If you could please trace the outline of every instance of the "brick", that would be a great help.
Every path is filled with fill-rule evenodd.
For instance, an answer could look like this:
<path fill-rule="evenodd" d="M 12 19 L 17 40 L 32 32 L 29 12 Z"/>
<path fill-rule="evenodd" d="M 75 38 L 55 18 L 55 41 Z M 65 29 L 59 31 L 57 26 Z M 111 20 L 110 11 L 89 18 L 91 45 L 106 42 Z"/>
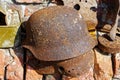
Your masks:
<path fill-rule="evenodd" d="M 108 55 L 102 52 L 97 48 L 93 51 L 95 51 L 95 59 L 94 70 L 94 74 L 95 80 L 112 80 L 113 72 L 112 68 L 112 64 L 111 55 L 110 54 Z"/>
<path fill-rule="evenodd" d="M 24 11 L 24 16 L 23 21 L 26 21 L 34 12 L 46 7 L 47 7 L 47 4 L 42 4 L 38 5 L 35 5 L 37 6 L 31 5 L 29 5 L 25 6 Z M 56 6 L 56 4 L 49 4 L 49 6 Z"/>
<path fill-rule="evenodd" d="M 6 69 L 9 64 L 13 61 L 13 59 L 10 54 L 9 51 L 9 49 L 0 49 L 1 57 L 0 55 L 1 59 L 0 57 L 1 61 L 1 64 L 0 62 L 1 68 L 0 72 L 1 70 L 0 74 L 3 74 L 1 76 L 3 80 L 3 77 L 6 78 L 8 77 L 4 75 L 7 75 L 5 74 L 7 71 L 7 69 Z"/>
<path fill-rule="evenodd" d="M 26 80 L 42 80 L 43 76 L 37 73 L 34 69 L 29 66 L 27 66 L 26 76 Z"/>
<path fill-rule="evenodd" d="M 15 53 L 11 48 L 9 52 L 9 53 L 12 58 L 9 62 L 6 67 L 7 68 L 6 79 L 13 80 L 23 80 L 23 60 L 22 62 L 23 57 L 22 53 L 22 49 L 19 50 Z M 19 51 L 21 52 L 18 52 Z"/>
<path fill-rule="evenodd" d="M 46 0 L 16 0 L 16 2 L 23 3 L 42 3 Z"/>
<path fill-rule="evenodd" d="M 19 59 L 20 56 L 21 58 L 22 56 L 19 55 L 19 56 L 19 57 L 18 56 L 18 55 L 14 54 L 16 53 L 11 49 L 0 49 L 0 60 L 1 58 L 0 65 L 0 80 L 4 80 L 5 77 L 5 79 L 14 80 L 22 80 L 23 78 L 23 68 Z"/>
<path fill-rule="evenodd" d="M 26 75 L 26 80 L 42 80 L 43 77 L 44 76 L 38 73 L 28 64 L 26 64 Z M 27 53 L 26 63 L 27 63 L 28 60 L 34 57 L 33 56 L 29 51 L 25 52 Z"/>
<path fill-rule="evenodd" d="M 0 49 L 0 80 L 3 80 L 4 78 L 4 69 L 5 63 L 4 65 L 5 59 L 4 50 L 2 49 Z"/>
<path fill-rule="evenodd" d="M 112 58 L 113 62 L 113 66 L 114 70 L 113 68 L 114 72 L 114 78 L 120 79 L 120 53 L 115 53 L 117 54 L 113 54 Z"/>

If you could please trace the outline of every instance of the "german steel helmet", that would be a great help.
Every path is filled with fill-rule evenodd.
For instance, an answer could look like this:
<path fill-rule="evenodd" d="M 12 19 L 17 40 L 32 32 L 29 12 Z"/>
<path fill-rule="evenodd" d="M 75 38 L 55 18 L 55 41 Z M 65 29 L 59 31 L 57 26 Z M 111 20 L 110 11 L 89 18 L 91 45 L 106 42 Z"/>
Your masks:
<path fill-rule="evenodd" d="M 43 61 L 39 60 L 34 57 L 29 58 L 27 64 L 33 68 L 37 73 L 42 74 L 54 74 L 58 72 L 58 73 L 73 77 L 75 77 L 88 73 L 90 69 L 94 67 L 94 52 L 95 51 L 92 50 L 88 51 L 89 52 L 82 54 L 84 55 L 77 56 L 77 57 L 64 60 L 60 61 Z"/>
<path fill-rule="evenodd" d="M 87 27 L 85 23 L 81 17 L 80 19 L 78 12 L 75 10 L 69 7 L 63 6 L 53 6 L 51 7 L 45 8 L 38 11 L 37 11 L 31 15 L 27 22 L 26 31 L 26 38 L 23 43 L 23 47 L 26 48 L 31 51 L 36 58 L 40 60 L 47 61 L 54 61 L 63 60 L 76 57 L 89 51 L 96 45 L 96 42 L 91 37 L 88 32 Z"/>

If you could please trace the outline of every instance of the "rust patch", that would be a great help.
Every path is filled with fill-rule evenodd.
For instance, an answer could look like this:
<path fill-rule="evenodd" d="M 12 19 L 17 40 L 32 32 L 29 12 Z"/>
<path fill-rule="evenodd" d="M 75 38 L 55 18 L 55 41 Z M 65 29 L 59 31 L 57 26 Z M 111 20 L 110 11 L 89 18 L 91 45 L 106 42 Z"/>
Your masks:
<path fill-rule="evenodd" d="M 24 42 L 23 47 L 24 47 L 30 50 L 37 59 L 45 61 L 54 61 L 63 60 L 71 58 L 76 57 L 85 53 L 92 49 L 96 44 L 95 40 L 91 38 L 87 29 L 87 27 L 83 19 L 79 18 L 78 12 L 75 10 L 69 7 L 63 6 L 53 6 L 51 7 L 45 8 L 38 11 L 32 14 L 32 15 L 27 22 L 26 31 L 26 35 L 27 37 L 25 41 Z"/>

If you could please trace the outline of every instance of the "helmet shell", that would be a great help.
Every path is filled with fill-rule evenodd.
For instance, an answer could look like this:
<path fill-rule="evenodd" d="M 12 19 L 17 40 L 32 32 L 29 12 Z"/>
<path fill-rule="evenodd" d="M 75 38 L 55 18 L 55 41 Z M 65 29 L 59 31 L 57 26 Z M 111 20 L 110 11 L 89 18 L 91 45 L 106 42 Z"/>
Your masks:
<path fill-rule="evenodd" d="M 81 75 L 83 75 L 87 73 L 88 73 L 89 70 L 94 67 L 94 51 L 92 50 L 80 56 L 66 60 L 59 62 L 57 64 L 60 70 L 58 71 L 62 71 L 60 72 L 69 76 L 76 77 L 77 77 Z"/>
<path fill-rule="evenodd" d="M 95 40 L 91 38 L 91 37 L 88 32 L 87 27 L 85 23 L 82 18 L 81 19 L 77 11 L 69 7 L 63 6 L 53 6 L 51 7 L 45 8 L 38 11 L 37 11 L 31 15 L 27 22 L 26 31 L 26 38 L 23 44 L 23 48 L 24 47 L 31 51 L 36 58 L 40 60 L 47 61 L 54 61 L 63 60 L 71 58 L 76 57 L 87 52 L 93 48 L 96 44 Z"/>

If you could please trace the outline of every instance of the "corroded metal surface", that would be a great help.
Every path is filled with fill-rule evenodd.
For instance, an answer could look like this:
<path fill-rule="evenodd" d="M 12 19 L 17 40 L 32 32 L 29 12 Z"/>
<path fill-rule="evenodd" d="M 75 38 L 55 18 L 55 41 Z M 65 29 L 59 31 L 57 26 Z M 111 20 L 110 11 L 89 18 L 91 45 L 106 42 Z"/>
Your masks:
<path fill-rule="evenodd" d="M 98 38 L 99 44 L 98 46 L 102 51 L 107 52 L 112 54 L 117 53 L 119 53 L 120 51 L 120 36 L 116 36 L 116 39 L 113 41 L 109 40 L 109 37 L 106 35 L 102 35 L 104 36 L 101 36 Z"/>
<path fill-rule="evenodd" d="M 90 68 L 93 68 L 94 62 L 94 53 L 92 50 L 82 55 L 75 58 L 74 58 L 60 62 L 57 64 L 60 68 L 61 70 L 62 68 L 61 73 L 62 71 L 64 75 L 65 72 L 65 74 L 70 76 L 75 77 L 82 75 L 84 75 L 88 70 L 89 72 Z"/>
<path fill-rule="evenodd" d="M 56 71 L 55 67 L 56 63 L 55 65 L 56 62 L 53 62 L 41 61 L 33 57 L 34 58 L 29 59 L 27 63 L 27 64 L 33 68 L 37 73 L 42 74 L 54 74 Z"/>
<path fill-rule="evenodd" d="M 40 60 L 49 61 L 62 60 L 71 58 L 76 57 L 85 53 L 92 49 L 96 44 L 96 43 L 91 37 L 88 32 L 87 27 L 85 23 L 82 18 L 80 18 L 76 10 L 73 9 L 68 7 L 62 6 L 53 6 L 51 7 L 45 8 L 38 11 L 32 14 L 32 15 L 29 19 L 27 23 L 26 30 L 26 37 L 27 35 L 25 42 L 24 40 L 23 47 L 24 47 L 30 50 L 36 58 Z"/>
<path fill-rule="evenodd" d="M 67 75 L 72 77 L 76 77 L 86 73 L 86 72 L 90 70 L 90 68 L 93 68 L 94 62 L 94 53 L 92 50 L 80 56 L 66 60 L 58 61 L 42 61 L 35 58 L 34 57 L 28 60 L 27 64 L 32 67 L 32 68 L 36 70 L 37 73 L 42 74 L 53 74 L 57 72 L 59 72 L 59 73 Z"/>

